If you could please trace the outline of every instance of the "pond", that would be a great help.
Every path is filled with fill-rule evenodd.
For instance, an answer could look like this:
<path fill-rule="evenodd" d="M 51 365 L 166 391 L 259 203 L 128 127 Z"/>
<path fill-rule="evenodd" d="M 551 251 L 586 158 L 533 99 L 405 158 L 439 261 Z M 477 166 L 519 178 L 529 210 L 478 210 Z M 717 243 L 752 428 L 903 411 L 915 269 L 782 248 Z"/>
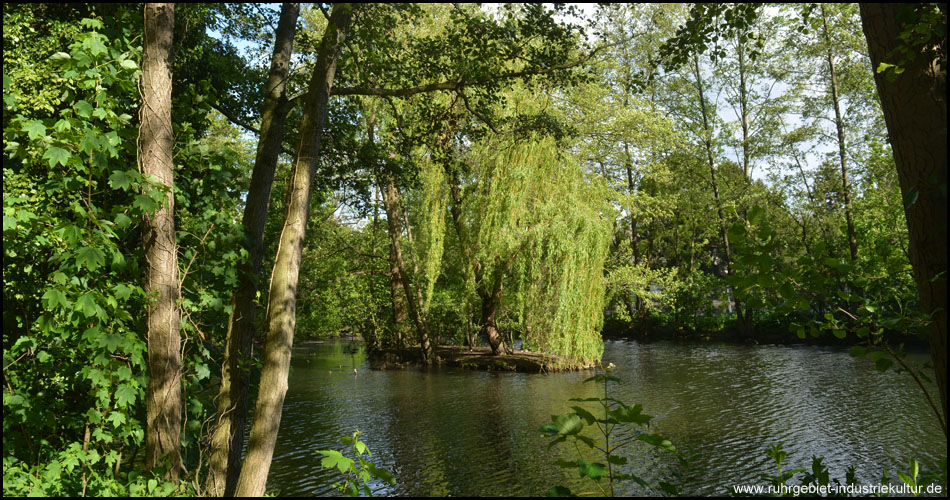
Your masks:
<path fill-rule="evenodd" d="M 763 484 L 758 474 L 777 472 L 765 449 L 781 441 L 789 455 L 782 468 L 810 467 L 812 455 L 823 456 L 833 478 L 844 480 L 846 468 L 855 466 L 859 483 L 877 483 L 885 470 L 894 479 L 912 455 L 926 465 L 946 456 L 947 442 L 918 387 L 908 374 L 876 372 L 870 360 L 850 358 L 846 349 L 806 346 L 695 344 L 665 342 L 605 341 L 604 363 L 613 362 L 622 384 L 610 386 L 611 395 L 629 404 L 642 403 L 645 413 L 656 417 L 649 431 L 669 438 L 679 450 L 691 448 L 699 455 L 693 463 L 695 480 L 683 486 L 686 493 L 701 495 L 729 495 L 734 484 Z M 550 415 L 570 412 L 570 398 L 602 396 L 602 386 L 582 382 L 594 372 L 543 374 L 483 372 L 444 368 L 371 371 L 360 343 L 330 341 L 295 347 L 288 391 L 267 490 L 283 496 L 333 495 L 338 474 L 321 469 L 318 449 L 344 449 L 339 438 L 358 429 L 373 454 L 372 460 L 395 474 L 397 486 L 373 484 L 374 495 L 459 496 L 541 495 L 557 484 L 579 491 L 595 491 L 589 481 L 553 464 L 556 459 L 577 460 L 575 449 L 562 444 L 550 449 L 537 428 L 551 422 Z M 675 461 L 670 453 L 631 447 L 627 470 L 653 482 L 667 476 Z M 619 493 L 629 495 L 645 493 L 638 485 L 624 483 Z M 929 357 L 925 353 L 911 353 L 907 360 L 918 365 Z"/>

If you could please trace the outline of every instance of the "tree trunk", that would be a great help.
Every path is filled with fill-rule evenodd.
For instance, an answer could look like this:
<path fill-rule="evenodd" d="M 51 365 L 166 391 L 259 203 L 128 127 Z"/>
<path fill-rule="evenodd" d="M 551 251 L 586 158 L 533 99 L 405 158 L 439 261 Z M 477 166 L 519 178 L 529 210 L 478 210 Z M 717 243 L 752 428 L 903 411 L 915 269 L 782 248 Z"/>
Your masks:
<path fill-rule="evenodd" d="M 856 240 L 848 169 L 846 159 L 846 148 L 844 132 L 844 125 L 840 111 L 838 83 L 831 46 L 831 37 L 827 23 L 827 16 L 824 4 L 821 4 L 822 18 L 825 38 L 828 45 L 827 50 L 827 58 L 829 69 L 833 108 L 834 110 L 842 178 L 842 192 L 844 197 L 849 247 L 852 262 L 856 262 L 858 257 Z"/>
<path fill-rule="evenodd" d="M 403 287 L 400 270 L 397 257 L 397 244 L 391 240 L 390 245 L 390 270 L 389 274 L 391 298 L 396 346 L 403 347 L 407 344 L 406 331 L 409 317 L 406 302 L 407 295 Z M 398 220 L 389 221 L 389 231 L 391 235 L 395 230 L 397 235 L 400 229 Z"/>
<path fill-rule="evenodd" d="M 141 84 L 142 102 L 137 156 L 144 176 L 155 176 L 167 190 L 161 206 L 157 211 L 144 217 L 145 228 L 143 237 L 146 265 L 146 292 L 150 298 L 147 310 L 147 343 L 149 379 L 146 392 L 147 415 L 145 468 L 149 471 L 167 460 L 166 480 L 177 481 L 181 467 L 180 436 L 182 401 L 181 392 L 180 325 L 177 249 L 174 219 L 174 193 L 173 134 L 171 116 L 172 64 L 174 22 L 174 4 L 149 3 L 145 5 L 144 17 L 145 31 Z"/>
<path fill-rule="evenodd" d="M 631 244 L 633 263 L 635 266 L 641 264 L 641 258 L 639 248 L 639 240 L 638 219 L 633 213 L 631 208 Z M 630 153 L 629 152 L 629 145 L 625 140 L 624 144 L 625 158 L 625 168 L 626 172 L 628 193 L 632 196 L 636 190 L 634 179 Z M 635 294 L 631 301 L 630 296 L 625 297 L 631 317 L 631 321 L 635 321 L 645 310 L 640 294 Z M 626 105 L 626 94 L 625 96 L 625 107 Z"/>
<path fill-rule="evenodd" d="M 694 75 L 696 79 L 703 122 L 704 143 L 710 170 L 710 177 L 717 213 L 720 235 L 724 249 L 725 259 L 725 272 L 727 276 L 731 273 L 731 252 L 723 209 L 719 193 L 715 163 L 712 151 L 711 136 L 701 76 L 698 55 L 694 55 Z M 737 319 L 743 334 L 749 335 L 752 326 L 746 323 L 741 304 L 738 298 L 733 294 L 737 315 Z"/>
<path fill-rule="evenodd" d="M 265 85 L 260 138 L 245 207 L 243 222 L 248 258 L 238 276 L 239 282 L 232 298 L 232 313 L 229 319 L 224 363 L 222 367 L 222 378 L 217 405 L 217 424 L 212 435 L 206 491 L 209 496 L 233 495 L 241 469 L 241 455 L 244 442 L 249 380 L 249 362 L 252 357 L 252 345 L 257 308 L 255 303 L 260 279 L 264 251 L 263 238 L 268 204 L 284 133 L 284 124 L 289 110 L 285 93 L 286 81 L 289 74 L 296 23 L 299 13 L 299 3 L 283 3 L 281 12 L 269 76 Z"/>
<path fill-rule="evenodd" d="M 421 304 L 417 303 L 417 297 L 413 294 L 399 242 L 399 204 L 398 192 L 391 176 L 386 174 L 386 184 L 383 190 L 383 198 L 389 224 L 391 243 L 391 249 L 394 253 L 396 266 L 393 270 L 398 274 L 406 299 L 410 316 L 415 324 L 418 334 L 422 353 L 423 365 L 430 365 L 434 360 L 433 347 L 429 339 L 427 324 L 420 310 Z"/>
<path fill-rule="evenodd" d="M 751 183 L 751 164 L 749 150 L 749 131 L 746 72 L 744 48 L 744 44 L 741 35 L 737 41 L 738 70 L 740 83 L 739 88 L 740 97 L 739 101 L 740 107 L 742 138 L 742 164 L 745 179 Z"/>
<path fill-rule="evenodd" d="M 498 330 L 495 318 L 501 297 L 503 272 L 500 266 L 492 277 L 491 289 L 489 290 L 484 281 L 483 267 L 475 257 L 475 253 L 470 245 L 468 229 L 461 217 L 461 190 L 458 178 L 453 172 L 447 172 L 451 181 L 450 191 L 453 201 L 450 211 L 464 255 L 472 267 L 476 289 L 479 296 L 482 301 L 481 326 L 480 334 L 487 339 L 494 355 L 506 354 L 510 352 L 506 346 Z"/>
<path fill-rule="evenodd" d="M 329 96 L 343 42 L 347 34 L 354 6 L 350 4 L 334 4 L 326 30 L 322 39 L 314 72 L 309 86 L 301 127 L 287 212 L 279 243 L 271 280 L 266 322 L 267 326 L 259 393 L 245 461 L 234 493 L 239 496 L 263 496 L 278 432 L 284 398 L 286 394 L 295 322 L 295 308 L 301 258 L 306 231 L 312 188 L 327 112 Z"/>
<path fill-rule="evenodd" d="M 880 97 L 905 205 L 905 212 L 909 235 L 909 254 L 919 292 L 921 310 L 931 318 L 930 339 L 931 352 L 943 413 L 944 429 L 946 429 L 947 405 L 946 391 L 947 379 L 947 194 L 947 136 L 946 69 L 935 56 L 916 49 L 917 58 L 905 65 L 904 72 L 891 82 L 884 73 L 875 73 L 875 81 Z M 895 63 L 891 55 L 903 43 L 898 39 L 903 27 L 898 20 L 899 4 L 860 4 L 860 10 L 873 68 L 877 69 L 882 62 Z"/>
<path fill-rule="evenodd" d="M 494 273 L 491 290 L 483 286 L 479 288 L 478 293 L 482 301 L 481 313 L 481 334 L 488 342 L 494 355 L 510 354 L 510 350 L 506 345 L 497 327 L 496 316 L 497 310 L 500 304 L 502 291 L 503 275 L 500 269 Z"/>

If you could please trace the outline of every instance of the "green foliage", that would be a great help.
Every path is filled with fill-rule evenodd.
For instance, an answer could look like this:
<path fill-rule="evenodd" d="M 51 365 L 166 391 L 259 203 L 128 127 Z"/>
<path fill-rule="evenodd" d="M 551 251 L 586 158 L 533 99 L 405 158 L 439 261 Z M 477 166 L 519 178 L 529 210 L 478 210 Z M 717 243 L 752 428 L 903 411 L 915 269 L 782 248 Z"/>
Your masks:
<path fill-rule="evenodd" d="M 621 466 L 627 464 L 628 458 L 620 454 L 621 450 L 638 441 L 651 447 L 678 454 L 681 469 L 689 470 L 688 456 L 678 452 L 673 444 L 663 437 L 636 429 L 632 431 L 623 432 L 628 427 L 648 427 L 653 417 L 642 413 L 642 405 L 637 404 L 632 406 L 608 396 L 608 382 L 620 383 L 620 379 L 607 374 L 600 374 L 586 379 L 584 383 L 604 383 L 604 394 L 603 398 L 573 398 L 569 401 L 581 403 L 595 403 L 603 416 L 599 417 L 581 405 L 571 406 L 573 412 L 565 415 L 552 415 L 552 424 L 542 426 L 538 431 L 552 438 L 549 448 L 560 443 L 571 443 L 579 456 L 576 461 L 559 460 L 554 463 L 560 467 L 570 469 L 576 468 L 580 477 L 586 477 L 592 481 L 602 496 L 614 496 L 616 481 L 633 481 L 642 487 L 672 495 L 678 495 L 679 486 L 667 481 L 661 481 L 655 486 L 634 474 L 621 471 Z M 576 496 L 568 487 L 558 486 L 547 492 L 546 496 Z M 581 444 L 604 461 L 592 463 L 585 459 L 588 455 L 582 452 Z M 593 438 L 584 434 L 585 428 L 592 428 L 598 436 Z M 675 474 L 681 482 L 687 479 L 680 470 Z M 612 363 L 605 372 L 610 373 L 614 368 Z M 602 484 L 601 479 L 605 479 L 606 487 Z"/>
<path fill-rule="evenodd" d="M 4 393 L 4 476 L 16 470 L 33 472 L 37 481 L 21 483 L 20 493 L 46 491 L 52 494 L 68 494 L 91 488 L 99 495 L 114 491 L 119 457 L 142 443 L 145 375 L 145 343 L 137 333 L 136 311 L 145 307 L 145 296 L 139 284 L 138 250 L 126 244 L 135 229 L 130 220 L 141 218 L 164 194 L 134 169 L 136 127 L 131 124 L 140 47 L 134 46 L 129 32 L 114 40 L 101 33 L 102 22 L 86 18 L 81 24 L 90 31 L 63 30 L 72 41 L 66 50 L 38 60 L 30 68 L 14 63 L 4 68 L 16 75 L 31 72 L 48 75 L 58 93 L 57 99 L 37 98 L 17 82 L 4 86 L 4 297 L 4 374 L 10 391 Z M 27 22 L 28 13 L 6 16 L 5 21 Z M 5 43 L 5 60 L 23 46 Z"/>
<path fill-rule="evenodd" d="M 925 322 L 911 306 L 916 299 L 907 284 L 898 285 L 907 278 L 899 276 L 871 277 L 853 263 L 833 257 L 823 257 L 825 246 L 821 243 L 816 245 L 814 254 L 800 256 L 794 263 L 781 262 L 771 256 L 784 254 L 780 241 L 759 206 L 749 210 L 748 225 L 740 223 L 734 224 L 729 231 L 738 251 L 742 256 L 736 263 L 737 275 L 729 282 L 735 287 L 737 295 L 751 302 L 770 305 L 780 312 L 798 318 L 789 328 L 802 339 L 807 332 L 816 337 L 824 331 L 843 339 L 849 330 L 873 344 L 882 342 L 885 332 L 911 332 L 926 336 Z M 895 291 L 902 291 L 904 295 L 895 296 Z"/>
<path fill-rule="evenodd" d="M 598 360 L 604 348 L 599 333 L 601 327 L 604 296 L 603 269 L 610 232 L 601 211 L 603 205 L 598 194 L 603 187 L 587 178 L 575 164 L 557 154 L 555 142 L 547 138 L 531 141 L 512 144 L 507 142 L 482 144 L 471 156 L 471 162 L 478 166 L 477 181 L 467 188 L 463 212 L 470 215 L 471 245 L 475 246 L 472 266 L 478 266 L 484 279 L 499 272 L 511 277 L 512 292 L 505 295 L 503 305 L 512 313 L 527 348 L 581 360 Z M 467 272 L 474 274 L 474 267 Z"/>
<path fill-rule="evenodd" d="M 764 45 L 763 38 L 748 30 L 761 13 L 758 5 L 743 3 L 734 4 L 726 3 L 716 3 L 714 4 L 696 4 L 691 7 L 688 20 L 678 29 L 676 36 L 665 43 L 660 51 L 664 64 L 673 67 L 686 64 L 693 53 L 703 53 L 708 50 L 714 59 L 724 58 L 726 54 L 724 41 L 739 38 L 755 43 L 755 47 L 751 54 L 753 60 Z"/>
<path fill-rule="evenodd" d="M 364 453 L 369 459 L 372 455 L 366 444 L 358 439 L 362 432 L 356 430 L 351 437 L 344 436 L 340 439 L 344 445 L 349 445 L 354 460 L 345 456 L 342 452 L 334 450 L 318 450 L 317 452 L 325 457 L 321 460 L 321 466 L 325 469 L 337 469 L 340 474 L 344 474 L 344 482 L 336 482 L 332 485 L 345 496 L 355 497 L 363 495 L 368 496 L 373 496 L 369 485 L 370 481 L 379 480 L 391 486 L 396 484 L 396 480 L 389 471 L 378 467 L 373 463 L 363 458 Z"/>
<path fill-rule="evenodd" d="M 166 193 L 153 179 L 143 178 L 136 165 L 139 62 L 141 58 L 140 15 L 120 8 L 109 14 L 110 24 L 97 17 L 70 20 L 71 8 L 42 18 L 28 6 L 4 6 L 4 375 L 8 390 L 4 394 L 4 494 L 95 495 L 162 495 L 189 490 L 140 473 L 136 460 L 144 443 L 145 388 L 148 380 L 144 316 L 148 301 L 143 291 L 142 220 L 162 203 Z M 209 120 L 208 88 L 181 86 L 173 100 L 176 135 L 176 224 L 182 253 L 180 273 L 183 315 L 185 407 L 183 441 L 189 466 L 197 462 L 202 421 L 208 416 L 197 393 L 210 377 L 213 363 L 205 343 L 224 333 L 228 311 L 226 297 L 235 282 L 233 268 L 238 259 L 240 191 L 234 187 L 245 182 L 246 152 L 239 137 Z"/>
<path fill-rule="evenodd" d="M 766 452 L 776 465 L 777 475 L 761 474 L 760 478 L 770 486 L 771 494 L 766 496 L 796 497 L 803 494 L 819 496 L 858 496 L 853 493 L 864 491 L 856 475 L 853 465 L 847 469 L 844 480 L 837 478 L 831 479 L 828 468 L 823 463 L 824 457 L 813 456 L 810 469 L 800 468 L 782 470 L 787 454 L 783 449 L 783 442 L 770 445 Z M 921 485 L 928 484 L 946 485 L 946 460 L 942 461 L 938 470 L 921 474 L 917 460 L 909 459 L 909 472 L 897 472 L 898 478 L 918 496 L 922 491 Z M 884 472 L 878 484 L 886 488 L 889 483 L 888 474 Z M 872 492 L 875 485 L 862 485 Z M 798 480 L 799 484 L 789 484 L 789 481 Z M 742 494 L 741 490 L 732 492 Z"/>
<path fill-rule="evenodd" d="M 369 340 L 382 338 L 386 321 L 384 317 L 389 284 L 381 273 L 381 257 L 388 254 L 388 246 L 383 245 L 383 235 L 380 229 L 374 231 L 371 224 L 357 230 L 334 219 L 333 212 L 337 206 L 336 199 L 315 207 L 315 213 L 310 220 L 312 239 L 322 242 L 321 246 L 310 246 L 304 250 L 304 260 L 310 264 L 301 272 L 301 289 L 297 315 L 300 334 L 305 337 L 320 338 L 359 333 Z M 371 259 L 374 251 L 380 258 Z"/>
<path fill-rule="evenodd" d="M 886 58 L 894 63 L 881 62 L 875 72 L 884 74 L 890 81 L 894 81 L 901 75 L 908 64 L 915 61 L 919 57 L 924 57 L 929 60 L 938 59 L 943 67 L 947 62 L 946 44 L 939 41 L 946 38 L 946 12 L 936 4 L 928 3 L 909 3 L 902 6 L 898 15 L 898 19 L 903 25 L 903 29 L 898 36 L 901 42 Z"/>

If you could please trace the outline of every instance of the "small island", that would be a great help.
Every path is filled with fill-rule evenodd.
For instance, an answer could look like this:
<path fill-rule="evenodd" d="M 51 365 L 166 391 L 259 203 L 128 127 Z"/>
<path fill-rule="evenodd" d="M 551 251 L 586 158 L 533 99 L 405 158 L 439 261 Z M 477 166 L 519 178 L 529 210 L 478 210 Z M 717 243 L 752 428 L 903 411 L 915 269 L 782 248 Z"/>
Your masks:
<path fill-rule="evenodd" d="M 436 365 L 453 366 L 470 369 L 493 371 L 512 371 L 530 373 L 542 373 L 584 370 L 596 368 L 597 362 L 572 360 L 565 357 L 522 350 L 513 350 L 510 354 L 493 355 L 491 349 L 486 346 L 470 348 L 466 346 L 450 345 L 441 345 L 434 349 Z M 418 347 L 388 347 L 369 351 L 368 358 L 372 369 L 383 370 L 406 368 L 422 364 L 422 353 Z"/>

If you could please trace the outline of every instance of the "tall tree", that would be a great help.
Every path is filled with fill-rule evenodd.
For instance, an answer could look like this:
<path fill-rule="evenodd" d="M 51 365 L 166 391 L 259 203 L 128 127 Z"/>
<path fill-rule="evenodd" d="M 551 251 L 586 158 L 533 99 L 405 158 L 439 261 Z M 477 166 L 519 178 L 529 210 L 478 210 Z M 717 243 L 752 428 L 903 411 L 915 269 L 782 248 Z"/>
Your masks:
<path fill-rule="evenodd" d="M 180 315 L 177 302 L 179 295 L 177 249 L 174 216 L 174 174 L 173 151 L 174 136 L 171 117 L 172 65 L 174 22 L 174 4 L 152 3 L 145 5 L 144 18 L 145 30 L 141 85 L 142 102 L 137 157 L 144 176 L 154 176 L 166 192 L 160 209 L 144 217 L 145 229 L 143 239 L 147 272 L 145 291 L 153 298 L 147 309 L 147 334 L 149 379 L 147 390 L 146 469 L 152 469 L 168 459 L 167 479 L 177 480 L 181 467 L 180 437 L 182 404 L 181 388 L 180 331 Z"/>
<path fill-rule="evenodd" d="M 831 39 L 831 32 L 828 25 L 828 15 L 825 5 L 821 4 L 823 34 L 827 45 L 826 54 L 829 73 L 829 87 L 834 111 L 837 142 L 839 151 L 839 159 L 841 170 L 842 194 L 844 199 L 847 228 L 847 234 L 851 259 L 856 263 L 858 256 L 857 243 L 855 231 L 849 174 L 847 163 L 847 150 L 845 140 L 844 124 L 840 107 L 838 76 L 836 71 Z"/>
<path fill-rule="evenodd" d="M 347 35 L 355 6 L 351 4 L 334 4 L 320 47 L 316 64 L 306 97 L 285 221 L 281 233 L 271 280 L 266 322 L 267 330 L 263 356 L 264 360 L 256 409 L 245 461 L 235 492 L 238 496 L 260 496 L 264 493 L 281 417 L 283 401 L 286 394 L 295 322 L 296 297 L 301 258 L 317 162 L 323 137 L 323 127 L 326 119 L 328 103 L 340 53 Z"/>
<path fill-rule="evenodd" d="M 942 405 L 945 431 L 947 416 L 947 194 L 946 13 L 944 4 L 860 4 L 863 27 L 879 93 L 903 196 L 910 242 L 909 253 L 920 298 L 921 310 L 930 317 L 929 339 L 931 354 Z"/>
<path fill-rule="evenodd" d="M 515 30 L 502 30 L 487 16 L 473 17 L 464 12 L 453 18 L 454 30 L 433 39 L 423 39 L 412 47 L 422 66 L 412 82 L 419 78 L 451 78 L 434 83 L 394 89 L 376 87 L 376 75 L 366 74 L 360 87 L 333 88 L 338 63 L 356 6 L 349 4 L 335 4 L 328 16 L 328 25 L 322 36 L 316 63 L 305 101 L 285 220 L 279 240 L 270 286 L 260 387 L 246 458 L 235 491 L 236 495 L 262 495 L 264 491 L 279 427 L 283 401 L 286 394 L 295 322 L 297 288 L 310 202 L 323 135 L 330 95 L 368 95 L 402 97 L 437 91 L 454 91 L 469 103 L 462 93 L 467 86 L 477 88 L 482 99 L 496 99 L 503 83 L 515 79 L 527 80 L 538 75 L 564 75 L 570 82 L 572 77 L 566 70 L 579 66 L 597 51 L 564 64 L 576 45 L 572 29 L 554 21 L 551 12 L 540 6 L 525 6 L 525 16 L 517 22 Z M 374 36 L 388 36 L 388 30 L 368 19 L 370 13 L 380 12 L 383 24 L 394 21 L 392 14 L 383 7 L 362 6 L 361 27 L 366 30 L 366 42 Z M 476 68 L 446 66 L 431 59 L 443 56 L 442 49 L 459 51 L 458 60 L 476 60 L 483 64 Z M 522 47 L 520 34 L 528 30 L 551 42 L 526 50 Z M 510 71 L 508 66 L 514 58 L 522 62 L 521 70 Z M 407 75 L 395 71 L 395 84 L 407 83 Z M 484 37 L 495 35 L 501 41 L 497 44 L 487 44 Z M 373 51 L 382 57 L 392 57 L 387 51 Z M 471 57 L 473 47 L 485 57 Z M 403 70 L 409 65 L 396 65 Z M 377 69 L 376 60 L 370 66 Z"/>
<path fill-rule="evenodd" d="M 217 400 L 217 423 L 211 439 L 211 450 L 206 488 L 210 496 L 233 495 L 241 470 L 241 455 L 244 441 L 248 394 L 250 361 L 257 308 L 256 301 L 264 253 L 263 237 L 268 204 L 284 133 L 284 126 L 289 109 L 286 93 L 286 83 L 289 76 L 296 24 L 300 8 L 298 3 L 283 3 L 281 9 L 269 75 L 264 87 L 264 100 L 259 141 L 243 218 L 245 244 L 248 254 L 232 299 L 232 311 L 229 321 L 220 391 Z"/>
<path fill-rule="evenodd" d="M 724 253 L 725 275 L 731 274 L 732 256 L 727 229 L 727 224 L 720 195 L 717 167 L 713 152 L 712 137 L 712 130 L 710 125 L 711 113 L 707 108 L 707 104 L 698 53 L 694 53 L 692 70 L 699 99 L 700 110 L 702 121 L 702 139 L 710 174 L 710 179 L 717 215 L 720 237 Z M 744 334 L 748 334 L 751 326 L 746 323 L 743 313 L 742 305 L 736 296 L 734 300 L 738 320 Z"/>

